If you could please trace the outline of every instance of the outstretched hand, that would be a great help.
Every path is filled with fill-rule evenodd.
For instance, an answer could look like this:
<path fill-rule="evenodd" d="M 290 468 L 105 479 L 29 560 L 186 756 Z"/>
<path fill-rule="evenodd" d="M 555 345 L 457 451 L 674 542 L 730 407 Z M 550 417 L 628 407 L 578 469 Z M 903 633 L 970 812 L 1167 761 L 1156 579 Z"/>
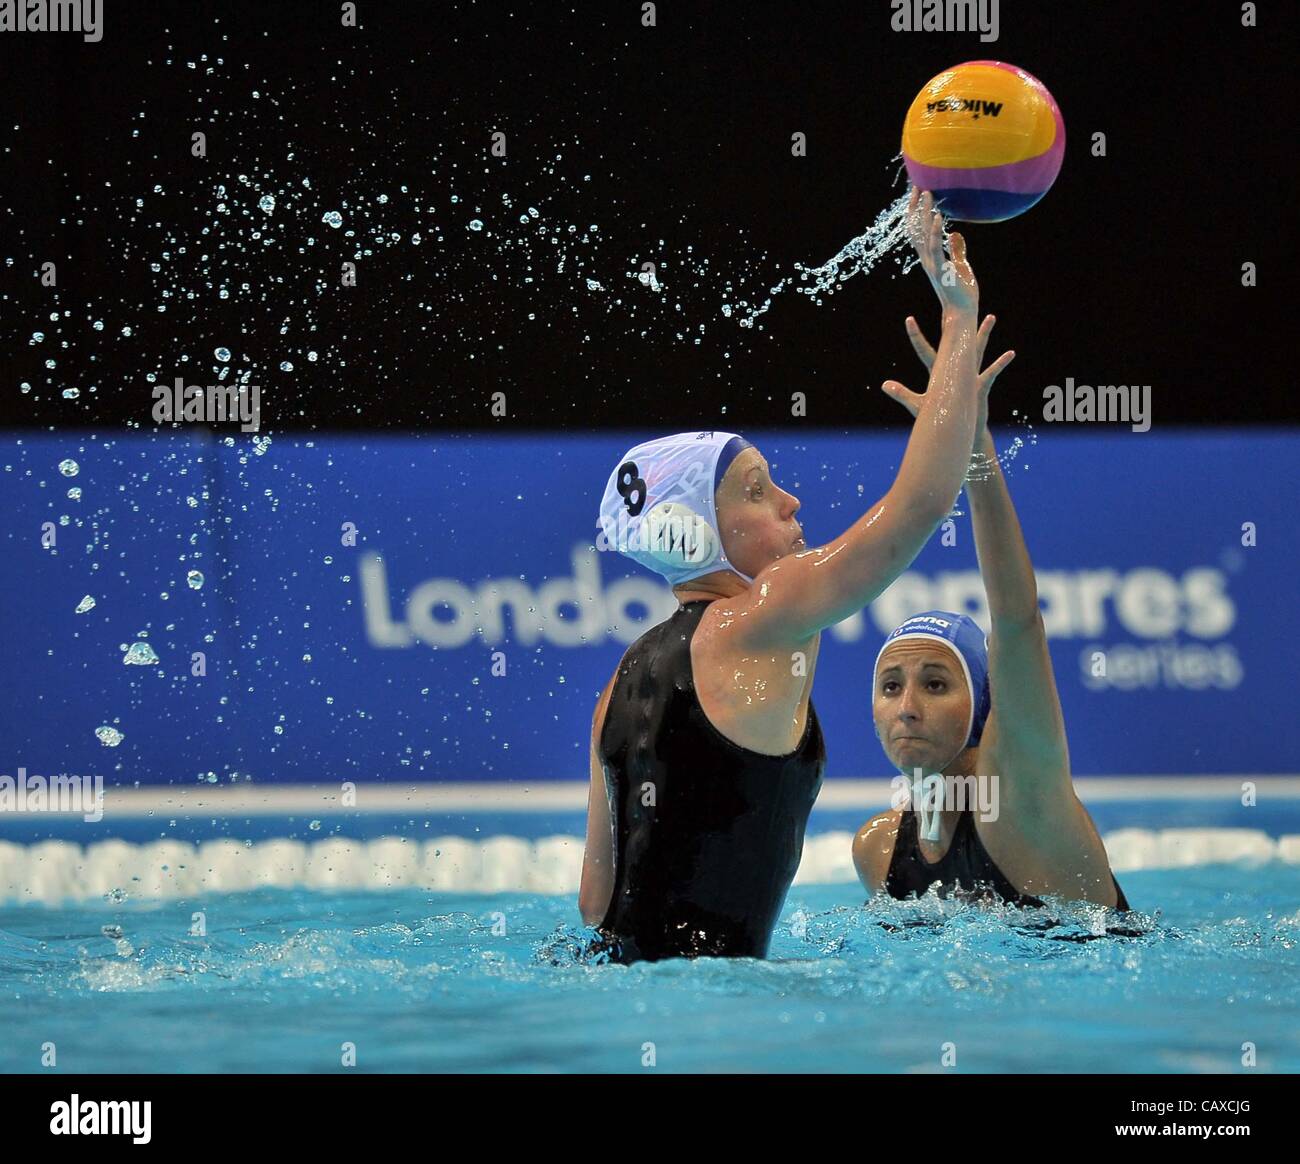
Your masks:
<path fill-rule="evenodd" d="M 1015 357 L 1015 352 L 1008 350 L 979 374 L 978 381 L 980 392 L 980 423 L 977 427 L 977 442 L 982 435 L 987 422 L 987 405 L 988 393 L 996 379 Z M 925 395 L 912 391 L 896 380 L 887 380 L 881 387 L 885 393 L 909 410 L 913 417 L 917 417 Z M 916 353 L 928 370 L 932 368 L 936 357 L 935 350 L 922 333 L 915 318 L 910 316 L 906 320 L 907 333 Z M 990 314 L 983 320 L 976 337 L 976 365 L 982 361 L 989 336 L 997 318 Z"/>
<path fill-rule="evenodd" d="M 930 191 L 923 192 L 912 186 L 905 223 L 909 238 L 945 312 L 969 313 L 973 317 L 978 311 L 978 286 L 968 259 L 964 237 L 958 232 L 951 232 L 948 237 L 951 259 L 945 257 L 943 236 L 944 220 Z"/>

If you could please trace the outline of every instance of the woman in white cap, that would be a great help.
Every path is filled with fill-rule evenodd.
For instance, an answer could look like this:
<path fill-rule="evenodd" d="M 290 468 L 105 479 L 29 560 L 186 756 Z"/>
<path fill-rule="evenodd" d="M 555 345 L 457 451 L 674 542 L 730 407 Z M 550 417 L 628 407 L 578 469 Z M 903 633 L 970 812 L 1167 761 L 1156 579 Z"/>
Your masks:
<path fill-rule="evenodd" d="M 943 329 L 929 384 L 896 479 L 888 492 L 840 536 L 815 549 L 804 545 L 796 498 L 775 483 L 763 454 L 735 434 L 714 431 L 680 434 L 635 446 L 611 472 L 601 505 L 601 526 L 608 543 L 669 580 L 681 605 L 671 617 L 633 642 L 598 701 L 592 727 L 587 839 L 579 901 L 582 918 L 601 932 L 592 950 L 621 962 L 699 955 L 763 957 L 801 856 L 806 819 L 820 787 L 826 752 L 810 697 L 821 632 L 867 605 L 908 566 L 953 506 L 970 461 L 972 443 L 988 405 L 976 362 L 978 289 L 960 234 L 950 235 L 952 278 L 946 277 L 941 221 L 930 196 L 913 191 L 910 212 L 914 245 L 943 307 Z"/>

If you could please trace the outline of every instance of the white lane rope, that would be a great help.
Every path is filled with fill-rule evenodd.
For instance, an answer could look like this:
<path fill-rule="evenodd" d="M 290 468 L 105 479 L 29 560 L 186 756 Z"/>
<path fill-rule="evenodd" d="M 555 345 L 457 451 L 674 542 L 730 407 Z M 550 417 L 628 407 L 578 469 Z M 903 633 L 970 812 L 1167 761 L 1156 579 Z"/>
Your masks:
<path fill-rule="evenodd" d="M 534 840 L 503 835 L 480 840 L 457 836 L 414 841 L 394 836 L 362 841 L 335 837 L 310 842 L 276 838 L 248 844 L 223 838 L 194 844 L 170 839 L 138 844 L 111 839 L 86 845 L 53 839 L 25 845 L 0 840 L 0 902 L 54 905 L 103 899 L 170 900 L 269 887 L 326 890 L 375 890 L 410 888 L 440 893 L 487 894 L 515 892 L 552 895 L 576 895 L 582 866 L 583 838 L 555 835 Z M 1220 864 L 1300 863 L 1300 834 L 1275 838 L 1254 829 L 1218 828 L 1141 829 L 1125 827 L 1103 837 L 1116 873 Z M 808 836 L 795 885 L 855 884 L 850 832 L 836 831 Z"/>

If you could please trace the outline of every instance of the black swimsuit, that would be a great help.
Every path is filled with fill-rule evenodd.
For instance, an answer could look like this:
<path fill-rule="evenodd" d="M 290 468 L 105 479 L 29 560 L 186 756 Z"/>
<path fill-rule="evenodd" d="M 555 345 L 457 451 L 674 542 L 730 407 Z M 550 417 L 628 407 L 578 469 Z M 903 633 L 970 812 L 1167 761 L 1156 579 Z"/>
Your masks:
<path fill-rule="evenodd" d="M 917 816 L 910 808 L 903 811 L 885 883 L 886 890 L 893 897 L 901 899 L 924 894 L 931 884 L 939 883 L 939 897 L 952 896 L 965 899 L 987 899 L 994 894 L 1005 903 L 1027 907 L 1043 906 L 1043 901 L 1016 890 L 989 855 L 976 830 L 973 814 L 967 809 L 961 815 L 950 846 L 938 862 L 931 864 L 924 859 L 919 849 Z M 1126 911 L 1131 908 L 1112 873 L 1117 895 L 1117 909 Z"/>
<path fill-rule="evenodd" d="M 613 832 L 614 888 L 598 941 L 589 950 L 622 962 L 684 956 L 763 956 L 801 858 L 807 818 L 821 785 L 826 753 L 820 725 L 810 700 L 804 736 L 794 751 L 781 757 L 750 751 L 725 738 L 707 718 L 698 700 L 692 674 L 690 642 L 710 599 L 685 603 L 666 621 L 651 629 L 628 650 L 613 686 L 597 752 L 605 771 Z"/>

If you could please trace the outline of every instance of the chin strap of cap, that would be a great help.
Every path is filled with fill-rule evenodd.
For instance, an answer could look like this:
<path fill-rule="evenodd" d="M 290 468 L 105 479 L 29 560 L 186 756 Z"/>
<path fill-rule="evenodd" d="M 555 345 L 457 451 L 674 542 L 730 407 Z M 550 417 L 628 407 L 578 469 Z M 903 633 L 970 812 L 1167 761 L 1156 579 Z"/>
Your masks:
<path fill-rule="evenodd" d="M 938 841 L 940 836 L 940 827 L 944 796 L 944 780 L 942 774 L 923 775 L 921 768 L 915 768 L 913 774 L 911 793 L 912 808 L 918 819 L 919 835 L 932 842 Z"/>

